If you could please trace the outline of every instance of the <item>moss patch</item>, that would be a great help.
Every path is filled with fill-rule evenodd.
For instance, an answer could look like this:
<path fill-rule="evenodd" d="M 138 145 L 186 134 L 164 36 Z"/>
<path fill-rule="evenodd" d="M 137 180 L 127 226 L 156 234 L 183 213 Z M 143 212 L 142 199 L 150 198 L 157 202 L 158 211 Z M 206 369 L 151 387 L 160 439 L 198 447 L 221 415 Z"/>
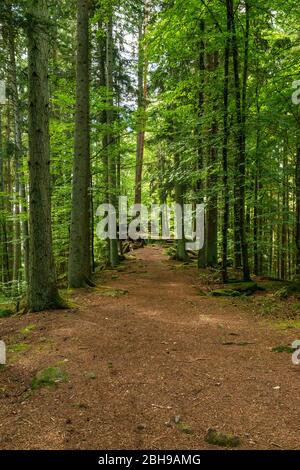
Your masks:
<path fill-rule="evenodd" d="M 36 390 L 43 387 L 50 387 L 62 382 L 66 382 L 68 380 L 68 376 L 63 370 L 58 367 L 50 367 L 42 370 L 37 373 L 31 384 L 31 389 Z"/>
<path fill-rule="evenodd" d="M 97 292 L 98 292 L 100 296 L 111 297 L 121 297 L 127 294 L 128 294 L 128 290 L 122 289 L 115 289 L 111 287 L 108 287 L 102 286 L 97 288 Z"/>
<path fill-rule="evenodd" d="M 285 346 L 282 345 L 275 347 L 272 349 L 272 352 L 279 353 L 284 353 L 284 352 L 292 354 L 294 351 L 294 349 L 289 346 Z"/>
<path fill-rule="evenodd" d="M 239 292 L 232 289 L 216 289 L 218 290 L 211 291 L 210 294 L 211 296 L 216 297 L 237 297 L 241 295 Z"/>
<path fill-rule="evenodd" d="M 260 291 L 264 291 L 265 289 L 261 286 L 254 282 L 244 282 L 240 283 L 234 283 L 230 284 L 230 289 L 227 290 L 232 291 L 238 294 L 235 296 L 250 296 L 255 293 Z"/>
<path fill-rule="evenodd" d="M 246 296 L 250 296 L 256 292 L 265 290 L 263 287 L 254 282 L 243 282 L 239 283 L 230 283 L 229 286 L 221 289 L 217 289 L 210 292 L 210 296 L 211 295 L 215 297 L 233 297 Z"/>
<path fill-rule="evenodd" d="M 226 434 L 220 433 L 213 429 L 209 429 L 205 437 L 205 441 L 210 444 L 222 447 L 233 448 L 238 447 L 241 445 L 241 441 L 239 437 L 231 435 L 232 434 Z"/>
<path fill-rule="evenodd" d="M 178 422 L 177 424 L 176 422 L 176 426 L 179 431 L 185 434 L 186 434 L 190 435 L 194 433 L 193 432 L 192 428 L 186 424 L 182 422 Z"/>

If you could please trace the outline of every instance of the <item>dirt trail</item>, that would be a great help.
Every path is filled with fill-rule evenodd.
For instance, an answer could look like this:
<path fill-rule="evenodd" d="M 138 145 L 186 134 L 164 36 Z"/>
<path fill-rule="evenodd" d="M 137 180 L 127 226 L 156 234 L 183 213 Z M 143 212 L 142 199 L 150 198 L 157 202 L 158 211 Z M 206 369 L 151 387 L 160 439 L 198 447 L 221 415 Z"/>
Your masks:
<path fill-rule="evenodd" d="M 275 346 L 300 339 L 300 331 L 279 331 L 260 321 L 233 300 L 197 296 L 199 282 L 195 268 L 177 269 L 175 263 L 168 261 L 159 248 L 148 247 L 136 252 L 137 260 L 125 262 L 124 272 L 107 272 L 100 283 L 115 289 L 127 289 L 128 293 L 120 297 L 103 297 L 98 291 L 80 290 L 74 292 L 72 297 L 77 306 L 74 310 L 59 312 L 47 312 L 0 320 L 0 337 L 9 343 L 28 343 L 28 350 L 9 354 L 9 366 L 0 371 L 0 449 L 131 449 L 136 448 L 177 449 L 218 448 L 206 444 L 204 437 L 208 428 L 238 435 L 242 441 L 242 448 L 258 449 L 299 448 L 300 396 L 299 392 L 300 368 L 292 365 L 290 354 L 276 354 L 270 350 Z M 58 364 L 68 373 L 69 381 L 52 388 L 45 388 L 30 394 L 30 384 L 37 371 Z M 176 426 L 173 421 L 174 416 L 180 416 L 182 425 Z M 27 326 L 28 332 L 19 332 Z"/>

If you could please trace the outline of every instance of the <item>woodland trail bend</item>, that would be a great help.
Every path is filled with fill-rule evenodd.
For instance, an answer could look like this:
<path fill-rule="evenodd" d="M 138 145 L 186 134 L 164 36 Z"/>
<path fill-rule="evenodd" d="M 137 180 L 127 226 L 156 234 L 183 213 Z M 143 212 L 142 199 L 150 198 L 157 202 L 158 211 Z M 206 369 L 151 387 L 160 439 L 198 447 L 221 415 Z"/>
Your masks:
<path fill-rule="evenodd" d="M 300 332 L 278 330 L 254 317 L 248 306 L 234 299 L 218 299 L 196 295 L 201 283 L 194 268 L 182 268 L 167 259 L 160 248 L 147 247 L 136 252 L 136 260 L 127 261 L 121 271 L 108 271 L 100 281 L 104 286 L 129 292 L 119 297 L 103 296 L 99 290 L 79 290 L 73 292 L 74 311 L 47 312 L 0 320 L 1 336 L 8 344 L 25 343 L 29 346 L 23 351 L 10 354 L 10 366 L 0 371 L 0 448 L 6 449 L 135 449 L 139 448 L 178 449 L 216 448 L 207 444 L 204 439 L 208 427 L 236 435 L 242 439 L 242 448 L 260 449 L 299 448 L 300 401 L 299 392 L 300 369 L 293 365 L 289 354 L 275 354 L 270 350 L 275 346 L 292 342 Z M 53 388 L 42 388 L 34 393 L 29 393 L 31 382 L 37 371 L 58 364 L 68 373 L 68 381 Z M 174 416 L 180 416 L 181 426 L 174 423 Z M 25 326 L 30 333 L 24 333 Z"/>

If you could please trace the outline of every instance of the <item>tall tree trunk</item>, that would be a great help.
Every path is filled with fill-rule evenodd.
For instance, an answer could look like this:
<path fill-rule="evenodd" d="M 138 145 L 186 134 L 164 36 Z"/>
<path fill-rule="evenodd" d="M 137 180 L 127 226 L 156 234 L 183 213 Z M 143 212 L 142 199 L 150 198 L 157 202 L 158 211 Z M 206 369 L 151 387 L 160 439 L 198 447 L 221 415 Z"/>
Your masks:
<path fill-rule="evenodd" d="M 256 87 L 256 104 L 258 127 L 256 133 L 256 146 L 255 165 L 254 188 L 254 205 L 253 228 L 253 238 L 254 260 L 254 274 L 258 276 L 262 273 L 262 262 L 261 239 L 262 241 L 261 232 L 261 202 L 259 197 L 260 195 L 260 187 L 261 171 L 260 144 L 261 138 L 260 121 L 259 117 L 260 113 L 260 108 L 258 100 L 259 95 L 258 90 L 258 84 Z"/>
<path fill-rule="evenodd" d="M 69 286 L 75 288 L 84 287 L 86 284 L 91 285 L 90 279 L 91 275 L 90 214 L 91 208 L 89 191 L 90 187 L 90 163 L 89 122 L 89 0 L 77 0 L 77 55 L 76 78 L 76 106 L 75 129 L 73 174 L 72 197 L 72 209 L 70 235 L 69 276 Z"/>
<path fill-rule="evenodd" d="M 103 21 L 99 19 L 98 24 L 98 30 L 99 34 L 98 39 L 98 56 L 99 78 L 99 84 L 101 92 L 101 97 L 103 100 L 103 104 L 107 100 L 106 67 L 106 57 L 107 35 L 107 31 L 105 30 Z M 102 149 L 103 169 L 104 167 L 103 175 L 103 179 L 102 183 L 104 187 L 104 201 L 107 205 L 109 203 L 108 184 L 108 152 L 107 135 L 107 131 L 105 131 L 107 124 L 107 117 L 106 108 L 104 105 L 99 114 L 99 123 L 101 124 L 102 134 Z M 107 240 L 106 251 L 106 258 L 109 263 L 110 261 L 110 242 L 111 241 Z M 103 200 L 100 202 L 103 203 Z"/>
<path fill-rule="evenodd" d="M 138 99 L 137 122 L 137 137 L 136 160 L 135 191 L 135 204 L 141 204 L 142 200 L 142 178 L 144 154 L 145 140 L 146 110 L 147 88 L 147 63 L 145 53 L 144 41 L 147 17 L 147 0 L 143 0 L 139 16 L 138 35 Z"/>
<path fill-rule="evenodd" d="M 12 117 L 11 108 L 7 105 L 6 114 L 6 121 L 5 144 L 5 149 L 6 153 L 4 161 L 4 182 L 5 204 L 5 208 L 6 214 L 13 214 L 13 169 L 12 167 L 13 161 L 12 144 L 11 146 L 12 138 L 11 134 L 12 132 L 12 126 L 11 119 Z M 5 255 L 7 270 L 7 282 L 12 283 L 13 267 L 13 253 L 14 231 L 14 223 L 6 216 L 5 233 Z"/>
<path fill-rule="evenodd" d="M 182 217 L 177 217 L 177 223 L 179 226 L 179 235 L 182 235 L 177 239 L 176 250 L 176 259 L 180 261 L 187 261 L 188 258 L 186 250 L 186 243 L 184 225 L 184 197 L 185 189 L 183 183 L 179 181 L 175 181 L 175 201 L 177 205 L 181 208 L 181 213 Z M 179 158 L 176 154 L 175 159 L 175 168 L 179 168 Z"/>
<path fill-rule="evenodd" d="M 296 250 L 296 276 L 298 281 L 300 281 L 300 141 L 297 146 L 296 157 L 296 170 L 295 174 L 296 196 L 296 228 L 295 232 Z"/>
<path fill-rule="evenodd" d="M 31 0 L 28 17 L 28 83 L 29 105 L 29 164 L 30 186 L 29 196 L 30 204 L 30 261 L 28 299 L 29 310 L 38 311 L 57 307 L 60 303 L 56 283 L 56 277 L 52 245 L 51 222 L 50 167 L 49 109 L 48 74 L 48 57 L 49 39 L 47 34 L 48 22 L 47 0 Z"/>
<path fill-rule="evenodd" d="M 246 27 L 245 50 L 244 70 L 243 77 L 242 88 L 239 73 L 240 68 L 239 57 L 239 52 L 235 24 L 233 1 L 229 0 L 229 8 L 231 21 L 232 39 L 232 49 L 235 89 L 237 124 L 237 137 L 236 184 L 235 193 L 237 207 L 236 216 L 236 222 L 239 232 L 239 237 L 242 257 L 243 271 L 243 276 L 245 281 L 250 280 L 250 274 L 248 254 L 248 245 L 246 232 L 245 209 L 245 194 L 246 172 L 246 136 L 245 132 L 246 116 L 246 95 L 248 72 L 248 51 L 249 29 L 249 11 L 248 2 L 246 2 Z"/>
<path fill-rule="evenodd" d="M 19 99 L 19 95 L 17 82 L 16 63 L 15 40 L 15 35 L 12 23 L 12 13 L 9 9 L 8 40 L 10 61 L 10 83 L 14 122 L 14 133 L 15 155 L 14 165 L 15 169 L 15 191 L 16 199 L 14 212 L 15 218 L 15 224 L 14 235 L 15 239 L 14 246 L 13 280 L 18 282 L 21 259 L 21 245 L 20 240 L 22 232 L 22 239 L 24 259 L 25 280 L 28 282 L 29 252 L 28 219 L 27 215 L 24 177 L 22 169 L 22 162 L 23 152 L 21 128 L 21 123 Z M 19 216 L 21 212 L 21 221 Z"/>
<path fill-rule="evenodd" d="M 4 193 L 5 188 L 4 181 L 4 165 L 3 160 L 4 154 L 2 134 L 2 114 L 0 108 L 0 259 L 1 267 L 0 265 L 1 272 L 1 276 L 0 280 L 4 285 L 7 281 L 7 266 L 5 254 L 6 252 L 6 236 L 5 238 L 6 230 L 6 224 L 4 210 L 5 210 Z"/>
<path fill-rule="evenodd" d="M 209 143 L 209 152 L 208 161 L 209 169 L 207 181 L 207 186 L 208 198 L 206 216 L 206 256 L 207 266 L 212 267 L 216 267 L 218 260 L 218 245 L 217 241 L 218 235 L 218 197 L 216 187 L 217 182 L 216 171 L 218 153 L 216 143 L 216 138 L 218 130 L 218 124 L 215 117 L 217 111 L 215 101 L 215 96 L 211 99 L 214 103 L 212 107 L 212 121 L 210 125 L 209 135 L 208 139 Z M 218 67 L 218 52 L 208 54 L 208 63 L 207 68 L 211 75 L 215 73 Z"/>
<path fill-rule="evenodd" d="M 203 120 L 204 116 L 204 99 L 205 101 L 204 90 L 205 58 L 205 44 L 204 40 L 205 28 L 205 23 L 203 19 L 200 22 L 200 38 L 199 71 L 199 85 L 198 104 L 198 108 L 197 113 L 199 122 L 197 128 L 198 139 L 197 158 L 197 170 L 200 171 L 203 169 L 204 165 L 204 136 L 203 138 L 204 130 Z M 198 268 L 206 268 L 206 237 L 204 237 L 204 244 L 203 249 L 199 250 L 198 259 Z M 199 178 L 197 184 L 197 191 L 199 199 L 199 203 L 204 203 L 204 191 L 205 183 L 204 178 Z M 206 227 L 203 227 L 204 232 Z"/>
<path fill-rule="evenodd" d="M 287 277 L 287 266 L 288 244 L 288 233 L 289 211 L 289 206 L 288 201 L 289 197 L 288 188 L 288 178 L 286 173 L 287 171 L 288 160 L 287 156 L 288 146 L 284 146 L 283 168 L 284 176 L 283 174 L 282 191 L 282 220 L 281 243 L 281 257 L 280 264 L 281 262 L 280 273 L 280 278 L 284 281 Z"/>
<path fill-rule="evenodd" d="M 114 118 L 115 114 L 113 109 L 114 105 L 113 94 L 114 90 L 113 77 L 113 62 L 114 64 L 113 55 L 113 8 L 110 0 L 108 11 L 107 33 L 106 56 L 106 73 L 107 95 L 107 108 L 106 112 L 108 133 L 106 138 L 107 148 L 108 180 L 108 188 L 109 202 L 117 211 L 117 192 L 116 169 L 116 157 L 114 131 Z M 110 238 L 109 242 L 110 260 L 111 266 L 115 266 L 119 263 L 118 244 L 118 240 L 115 238 Z"/>
<path fill-rule="evenodd" d="M 224 78 L 223 101 L 224 106 L 223 115 L 223 139 L 222 156 L 223 178 L 223 192 L 224 196 L 223 209 L 222 234 L 222 279 L 224 283 L 228 282 L 228 234 L 230 209 L 229 200 L 228 171 L 228 148 L 229 134 L 228 117 L 229 111 L 228 107 L 229 101 L 229 72 L 230 50 L 231 19 L 230 17 L 229 0 L 227 0 L 227 34 L 225 46 L 224 65 Z"/>

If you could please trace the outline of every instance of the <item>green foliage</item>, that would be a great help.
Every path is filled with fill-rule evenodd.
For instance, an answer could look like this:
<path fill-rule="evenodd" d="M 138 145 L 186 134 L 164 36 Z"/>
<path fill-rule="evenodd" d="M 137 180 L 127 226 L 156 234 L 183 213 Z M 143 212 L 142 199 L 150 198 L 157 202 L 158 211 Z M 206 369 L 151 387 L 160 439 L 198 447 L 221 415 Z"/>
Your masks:
<path fill-rule="evenodd" d="M 6 318 L 14 314 L 11 310 L 5 309 L 0 309 L 0 319 L 2 318 Z"/>

